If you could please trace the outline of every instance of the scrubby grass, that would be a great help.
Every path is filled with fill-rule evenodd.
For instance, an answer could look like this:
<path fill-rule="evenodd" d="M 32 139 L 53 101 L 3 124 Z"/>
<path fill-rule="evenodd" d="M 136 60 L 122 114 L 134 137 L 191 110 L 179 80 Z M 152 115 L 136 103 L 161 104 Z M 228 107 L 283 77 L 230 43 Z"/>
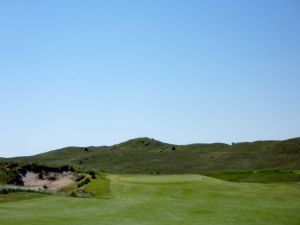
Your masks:
<path fill-rule="evenodd" d="M 97 187 L 101 188 L 103 184 L 107 184 L 112 197 L 109 199 L 75 198 L 56 196 L 49 196 L 42 198 L 27 199 L 23 201 L 0 203 L 0 218 L 1 224 L 12 225 L 54 225 L 98 225 L 196 225 L 276 225 L 299 225 L 300 217 L 300 183 L 294 183 L 286 184 L 282 183 L 272 184 L 238 183 L 223 181 L 198 175 L 116 175 L 108 175 L 99 179 L 93 180 L 87 185 L 89 189 L 98 191 Z"/>
<path fill-rule="evenodd" d="M 269 170 L 247 171 L 239 171 L 223 172 L 212 174 L 209 175 L 211 176 L 220 179 L 228 181 L 241 182 L 250 182 L 267 183 L 288 182 L 300 182 L 300 174 L 298 170 L 280 170 L 276 169 L 278 170 Z"/>
<path fill-rule="evenodd" d="M 21 176 L 15 167 L 18 164 L 12 163 L 1 163 L 0 161 L 0 185 L 7 184 L 15 184 L 20 185 L 22 184 L 21 177 Z M 8 167 L 9 164 L 9 169 Z"/>
<path fill-rule="evenodd" d="M 0 194 L 4 194 L 16 192 L 42 192 L 36 188 L 26 187 L 14 185 L 0 185 Z"/>
<path fill-rule="evenodd" d="M 185 174 L 189 173 L 206 175 L 226 171 L 243 171 L 269 169 L 282 169 L 291 170 L 300 169 L 300 138 L 283 141 L 262 141 L 247 143 L 238 143 L 231 145 L 218 143 L 214 144 L 175 145 L 164 143 L 148 138 L 138 138 L 114 146 L 92 147 L 70 147 L 61 149 L 30 157 L 23 157 L 8 159 L 0 159 L 4 161 L 12 160 L 24 163 L 39 163 L 43 165 L 69 165 L 80 171 L 92 170 L 111 173 L 150 174 Z"/>
<path fill-rule="evenodd" d="M 89 193 L 91 193 L 93 197 L 100 198 L 112 198 L 112 194 L 110 190 L 110 179 L 107 178 L 107 175 L 103 174 L 96 176 L 96 179 L 92 179 L 91 182 L 84 186 L 84 190 Z"/>
<path fill-rule="evenodd" d="M 110 190 L 110 181 L 107 177 L 107 175 L 102 173 L 97 175 L 93 173 L 90 176 L 90 173 L 78 173 L 77 176 L 76 182 L 61 189 L 61 192 L 56 194 L 62 194 L 73 197 L 95 198 L 112 198 L 112 196 Z"/>
<path fill-rule="evenodd" d="M 0 184 L 5 184 L 9 181 L 9 177 L 7 173 L 4 169 L 0 167 Z"/>

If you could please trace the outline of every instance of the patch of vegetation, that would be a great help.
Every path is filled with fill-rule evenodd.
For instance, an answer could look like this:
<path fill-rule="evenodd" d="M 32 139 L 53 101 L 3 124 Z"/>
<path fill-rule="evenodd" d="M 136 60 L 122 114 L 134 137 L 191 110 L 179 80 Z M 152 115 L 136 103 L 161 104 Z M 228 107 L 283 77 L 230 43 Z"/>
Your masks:
<path fill-rule="evenodd" d="M 79 173 L 79 172 L 76 174 L 75 183 L 69 185 L 61 189 L 60 193 L 64 195 L 65 195 L 73 197 L 92 197 L 93 195 L 93 194 L 86 191 L 85 189 L 86 185 L 90 183 L 93 180 L 90 174 L 86 173 Z"/>
<path fill-rule="evenodd" d="M 9 180 L 9 176 L 7 172 L 4 168 L 0 166 L 0 184 L 7 184 Z"/>
<path fill-rule="evenodd" d="M 85 178 L 84 180 L 80 181 L 77 185 L 78 189 L 79 188 L 87 184 L 91 181 L 89 178 Z"/>
<path fill-rule="evenodd" d="M 70 193 L 70 197 L 78 197 L 78 195 L 76 191 L 73 191 Z"/>
<path fill-rule="evenodd" d="M 76 182 L 82 181 L 82 180 L 86 178 L 87 177 L 83 174 L 82 173 L 78 174 L 78 175 L 76 179 Z"/>
<path fill-rule="evenodd" d="M 90 180 L 92 181 L 88 184 L 84 186 L 85 191 L 92 194 L 93 197 L 100 198 L 112 198 L 112 194 L 110 188 L 110 180 L 108 179 L 106 174 L 98 174 L 96 177 L 96 179 Z"/>
<path fill-rule="evenodd" d="M 92 170 L 88 171 L 88 174 L 91 175 L 92 179 L 96 179 L 96 172 Z"/>
<path fill-rule="evenodd" d="M 54 181 L 58 178 L 54 175 L 49 175 L 52 173 L 75 172 L 75 171 L 74 167 L 66 165 L 62 166 L 53 166 L 43 165 L 35 163 L 17 162 L 8 161 L 6 162 L 0 162 L 0 184 L 9 184 L 23 186 L 24 184 L 21 176 L 25 176 L 28 171 L 30 171 L 38 174 L 39 179 L 43 180 L 46 177 L 50 180 Z"/>
<path fill-rule="evenodd" d="M 269 170 L 247 171 L 230 171 L 212 174 L 210 176 L 220 179 L 233 182 L 259 182 L 263 183 L 290 182 L 300 182 L 300 175 L 297 170 L 288 170 L 276 169 L 274 170 Z"/>
<path fill-rule="evenodd" d="M 40 193 L 40 191 L 35 190 L 31 189 L 27 188 L 29 189 L 19 187 L 15 186 L 17 187 L 13 187 L 3 186 L 5 187 L 0 187 L 0 194 L 6 194 L 18 192 L 29 192 Z"/>
<path fill-rule="evenodd" d="M 48 173 L 52 172 L 57 173 L 69 172 L 69 171 L 73 172 L 76 170 L 71 166 L 67 165 L 59 166 L 53 166 L 45 165 L 34 163 L 29 163 L 31 164 L 27 164 L 21 165 L 19 169 L 18 170 L 21 174 L 25 175 L 27 171 L 31 171 L 35 173 L 41 173 L 43 172 Z"/>
<path fill-rule="evenodd" d="M 0 163 L 0 184 L 8 184 L 19 185 L 23 185 L 23 183 L 21 175 L 18 171 L 19 165 L 18 163 L 9 163 L 5 162 L 7 163 Z"/>

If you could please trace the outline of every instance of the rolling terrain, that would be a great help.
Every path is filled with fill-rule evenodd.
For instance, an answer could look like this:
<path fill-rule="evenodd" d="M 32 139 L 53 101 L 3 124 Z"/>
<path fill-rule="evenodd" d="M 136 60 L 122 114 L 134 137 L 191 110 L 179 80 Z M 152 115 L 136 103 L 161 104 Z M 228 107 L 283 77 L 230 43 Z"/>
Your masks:
<path fill-rule="evenodd" d="M 230 145 L 220 143 L 210 144 L 175 145 L 164 143 L 148 138 L 138 138 L 113 146 L 91 147 L 69 147 L 27 157 L 5 158 L 0 159 L 0 224 L 13 225 L 53 225 L 102 224 L 109 225 L 150 225 L 154 224 L 187 225 L 241 225 L 272 225 L 298 225 L 300 220 L 299 212 L 300 208 L 300 138 L 281 141 L 263 141 L 244 143 L 238 143 Z M 72 179 L 55 191 L 51 189 L 53 185 L 65 178 Z M 33 184 L 40 189 L 36 190 L 29 189 Z M 7 184 L 17 185 L 11 187 Z"/>
<path fill-rule="evenodd" d="M 33 156 L 0 159 L 0 162 L 11 161 L 25 163 L 38 163 L 44 165 L 70 165 L 83 170 L 94 170 L 99 172 L 116 173 L 147 174 L 194 174 L 211 175 L 225 172 L 240 171 L 269 170 L 277 169 L 290 170 L 300 170 L 300 138 L 296 138 L 283 141 L 263 141 L 240 143 L 234 143 L 231 145 L 219 143 L 209 144 L 174 145 L 160 142 L 156 140 L 148 138 L 138 138 L 119 144 L 111 146 L 93 147 L 69 147 L 56 150 Z"/>

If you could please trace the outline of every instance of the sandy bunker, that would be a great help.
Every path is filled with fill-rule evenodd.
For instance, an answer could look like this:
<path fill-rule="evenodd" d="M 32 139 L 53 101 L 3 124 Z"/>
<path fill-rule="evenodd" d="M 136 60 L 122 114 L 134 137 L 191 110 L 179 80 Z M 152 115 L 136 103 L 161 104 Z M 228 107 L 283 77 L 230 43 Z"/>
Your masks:
<path fill-rule="evenodd" d="M 57 191 L 64 187 L 74 183 L 74 174 L 71 172 L 61 172 L 63 173 L 52 172 L 48 173 L 45 175 L 39 173 L 31 172 L 33 171 L 28 171 L 22 178 L 25 187 L 30 187 L 36 189 L 52 191 Z"/>

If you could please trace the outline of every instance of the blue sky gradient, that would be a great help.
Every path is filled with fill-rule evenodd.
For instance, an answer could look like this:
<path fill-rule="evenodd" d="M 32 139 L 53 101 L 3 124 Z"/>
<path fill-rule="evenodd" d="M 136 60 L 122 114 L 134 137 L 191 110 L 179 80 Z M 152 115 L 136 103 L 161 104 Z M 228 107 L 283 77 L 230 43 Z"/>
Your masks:
<path fill-rule="evenodd" d="M 200 142 L 233 142 L 272 139 L 284 139 L 300 136 L 300 4 L 298 0 L 208 1 L 120 1 L 0 1 L 0 156 L 29 155 L 66 146 L 110 145 L 135 137 L 146 136 L 177 144 Z"/>

